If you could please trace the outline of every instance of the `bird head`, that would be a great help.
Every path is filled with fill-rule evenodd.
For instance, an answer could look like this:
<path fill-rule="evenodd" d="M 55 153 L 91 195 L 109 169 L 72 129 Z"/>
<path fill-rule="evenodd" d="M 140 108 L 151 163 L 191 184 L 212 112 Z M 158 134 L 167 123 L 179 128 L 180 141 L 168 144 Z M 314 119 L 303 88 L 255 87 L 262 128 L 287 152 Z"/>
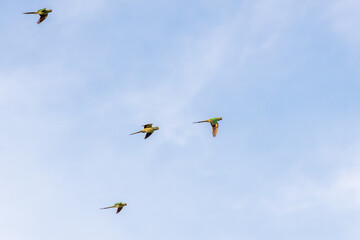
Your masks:
<path fill-rule="evenodd" d="M 159 130 L 159 127 L 154 127 L 154 130 Z"/>
<path fill-rule="evenodd" d="M 51 12 L 52 12 L 52 9 L 49 9 L 46 11 Z"/>
<path fill-rule="evenodd" d="M 219 117 L 218 120 L 222 120 L 222 117 Z"/>
<path fill-rule="evenodd" d="M 127 206 L 127 203 L 123 203 L 123 206 Z"/>

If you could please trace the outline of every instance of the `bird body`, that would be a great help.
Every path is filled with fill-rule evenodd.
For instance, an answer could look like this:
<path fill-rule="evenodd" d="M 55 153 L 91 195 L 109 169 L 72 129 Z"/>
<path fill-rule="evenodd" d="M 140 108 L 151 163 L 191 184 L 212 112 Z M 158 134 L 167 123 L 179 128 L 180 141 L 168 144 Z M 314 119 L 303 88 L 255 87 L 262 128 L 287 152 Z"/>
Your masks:
<path fill-rule="evenodd" d="M 40 9 L 35 12 L 26 12 L 23 14 L 36 14 L 40 15 L 40 18 L 37 23 L 39 24 L 46 19 L 49 13 L 52 12 L 52 9 L 48 9 L 44 8 L 42 9 Z"/>
<path fill-rule="evenodd" d="M 116 203 L 112 206 L 103 208 L 99 208 L 102 210 L 102 209 L 117 208 L 117 210 L 116 214 L 117 214 L 121 211 L 123 207 L 127 205 L 127 203 L 126 203 L 118 202 L 120 203 Z"/>
<path fill-rule="evenodd" d="M 137 134 L 140 133 L 146 133 L 146 134 L 144 139 L 147 139 L 154 131 L 159 130 L 159 127 L 152 127 L 153 124 L 152 123 L 150 124 L 146 124 L 142 126 L 145 128 L 137 132 L 130 134 L 131 135 Z"/>
<path fill-rule="evenodd" d="M 193 123 L 200 123 L 209 122 L 211 124 L 212 128 L 213 132 L 212 130 L 213 137 L 216 137 L 218 129 L 219 123 L 218 125 L 218 121 L 222 120 L 222 117 L 218 117 L 216 118 L 212 118 L 207 120 L 195 122 Z"/>

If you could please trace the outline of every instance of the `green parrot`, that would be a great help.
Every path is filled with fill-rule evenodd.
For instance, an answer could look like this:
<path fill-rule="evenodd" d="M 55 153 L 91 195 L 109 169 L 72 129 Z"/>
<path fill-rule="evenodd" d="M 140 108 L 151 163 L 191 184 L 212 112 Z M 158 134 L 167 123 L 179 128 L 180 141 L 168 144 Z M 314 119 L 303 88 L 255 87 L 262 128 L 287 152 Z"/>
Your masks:
<path fill-rule="evenodd" d="M 147 139 L 150 135 L 151 136 L 154 131 L 159 130 L 159 127 L 152 127 L 153 124 L 151 123 L 152 124 L 147 124 L 143 125 L 144 129 L 140 131 L 130 134 L 131 135 L 137 134 L 140 133 L 146 133 L 145 138 L 143 139 Z"/>
<path fill-rule="evenodd" d="M 218 125 L 219 127 L 218 121 L 222 120 L 222 117 L 217 117 L 219 118 L 212 118 L 207 120 L 195 122 L 193 123 L 198 123 L 209 122 L 211 124 L 212 128 L 213 132 L 212 130 L 213 137 L 217 137 L 216 136 L 218 129 Z"/>
<path fill-rule="evenodd" d="M 52 9 L 48 9 L 45 8 L 41 9 L 40 9 L 35 12 L 26 12 L 22 14 L 38 14 L 40 15 L 40 19 L 38 20 L 37 24 L 39 24 L 45 20 L 47 18 L 48 14 L 48 13 L 52 12 Z"/>
<path fill-rule="evenodd" d="M 124 206 L 127 206 L 127 203 L 124 203 L 120 202 L 113 205 L 113 206 L 102 208 L 100 208 L 100 210 L 105 209 L 113 208 L 117 208 L 116 214 L 117 214 L 121 211 Z"/>

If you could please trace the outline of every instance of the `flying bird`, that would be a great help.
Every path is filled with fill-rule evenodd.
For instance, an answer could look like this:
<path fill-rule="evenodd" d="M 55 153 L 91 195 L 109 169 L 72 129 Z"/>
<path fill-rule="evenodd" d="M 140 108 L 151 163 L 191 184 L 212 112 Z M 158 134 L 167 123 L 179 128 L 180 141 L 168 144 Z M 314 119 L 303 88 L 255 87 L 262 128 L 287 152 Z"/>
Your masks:
<path fill-rule="evenodd" d="M 100 208 L 100 210 L 105 209 L 113 208 L 117 208 L 116 214 L 117 214 L 121 211 L 123 207 L 127 205 L 127 203 L 124 203 L 120 202 L 113 205 L 113 206 L 102 208 Z"/>
<path fill-rule="evenodd" d="M 222 117 L 217 117 L 219 118 L 212 118 L 207 120 L 195 122 L 193 123 L 199 123 L 208 122 L 210 123 L 212 127 L 212 131 L 213 137 L 217 137 L 216 136 L 218 129 L 218 125 L 219 127 L 218 121 L 222 120 Z"/>
<path fill-rule="evenodd" d="M 40 9 L 35 12 L 26 12 L 22 14 L 36 14 L 40 15 L 40 17 L 37 23 L 38 24 L 39 24 L 45 20 L 47 18 L 48 14 L 48 13 L 52 12 L 52 9 L 50 9 L 42 8 L 44 9 Z"/>
<path fill-rule="evenodd" d="M 131 135 L 137 134 L 140 133 L 146 133 L 144 140 L 145 139 L 146 139 L 153 134 L 154 131 L 159 130 L 159 127 L 152 127 L 153 124 L 151 123 L 152 124 L 147 124 L 143 125 L 144 129 L 140 131 L 130 134 Z"/>

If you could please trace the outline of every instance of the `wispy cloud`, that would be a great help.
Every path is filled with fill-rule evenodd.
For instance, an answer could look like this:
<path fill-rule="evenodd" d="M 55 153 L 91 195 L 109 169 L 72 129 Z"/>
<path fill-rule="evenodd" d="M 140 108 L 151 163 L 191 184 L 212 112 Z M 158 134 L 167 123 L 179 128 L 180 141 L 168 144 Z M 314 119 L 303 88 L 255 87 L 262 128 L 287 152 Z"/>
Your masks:
<path fill-rule="evenodd" d="M 150 115 L 167 123 L 167 128 L 165 141 L 170 140 L 179 144 L 184 144 L 189 137 L 195 135 L 194 130 L 187 127 L 188 123 L 207 116 L 202 116 L 198 113 L 192 113 L 195 118 L 184 117 L 188 115 L 195 98 L 203 93 L 204 89 L 210 85 L 223 85 L 226 79 L 219 80 L 219 76 L 223 75 L 229 70 L 229 66 L 234 67 L 231 71 L 241 71 L 241 67 L 248 58 L 272 47 L 280 31 L 286 29 L 290 21 L 286 21 L 289 15 L 281 1 L 277 1 L 278 7 L 282 6 L 284 11 L 279 11 L 276 6 L 265 1 L 251 6 L 251 15 L 242 10 L 233 16 L 228 16 L 225 21 L 213 26 L 210 30 L 199 36 L 182 36 L 183 41 L 178 46 L 178 54 L 175 58 L 164 64 L 163 71 L 156 85 L 152 84 L 153 80 L 147 80 L 151 83 L 141 86 L 131 85 L 122 93 L 124 107 L 135 110 L 131 114 L 136 119 L 147 119 Z M 279 14 L 271 14 L 270 20 L 268 15 L 271 10 Z M 150 103 L 144 106 L 144 102 Z"/>
<path fill-rule="evenodd" d="M 299 232 L 311 237 L 314 218 L 336 224 L 335 217 L 339 212 L 343 221 L 357 220 L 358 216 L 346 217 L 360 210 L 359 143 L 341 130 L 335 137 L 348 139 L 344 145 L 329 144 L 334 137 L 325 135 L 337 126 L 344 126 L 353 136 L 357 121 L 355 113 L 353 121 L 339 121 L 345 117 L 329 103 L 325 112 L 315 112 L 313 99 L 308 99 L 308 88 L 325 103 L 329 100 L 356 109 L 356 95 L 349 101 L 346 89 L 356 91 L 325 75 L 317 64 L 326 58 L 330 67 L 339 64 L 328 51 L 318 52 L 319 42 L 330 36 L 322 24 L 310 21 L 329 10 L 328 18 L 332 31 L 354 43 L 347 46 L 352 50 L 359 39 L 358 32 L 351 32 L 358 19 L 355 0 L 333 1 L 321 10 L 314 7 L 313 1 L 260 0 L 256 1 L 199 1 L 195 3 L 155 1 L 103 1 L 50 1 L 54 13 L 40 26 L 23 18 L 12 25 L 4 21 L 2 27 L 7 27 L 2 51 L 6 64 L 0 65 L 0 163 L 0 185 L 6 194 L 0 200 L 0 224 L 6 231 L 0 234 L 3 239 L 97 239 L 101 238 L 152 239 L 272 239 L 299 239 Z M 228 115 L 221 123 L 218 138 L 212 138 L 210 125 L 195 125 L 191 122 L 224 113 Z M 160 127 L 160 131 L 146 141 L 140 136 L 127 136 L 149 121 Z M 97 210 L 109 204 L 124 200 L 130 203 L 121 215 Z M 109 7 L 114 14 L 123 2 L 126 6 L 121 11 L 134 10 L 123 18 L 106 15 Z M 344 87 L 344 97 L 326 91 L 327 84 Z M 336 229 L 338 234 L 354 233 L 358 226 Z M 327 79 L 319 84 L 311 84 L 313 74 Z M 329 228 L 315 229 L 322 240 Z M 301 45 L 303 32 L 315 25 L 307 34 L 306 44 Z M 293 101 L 293 93 L 298 94 L 295 105 L 286 103 Z M 281 79 L 276 78 L 285 71 L 289 74 Z M 300 72 L 306 72 L 306 80 L 298 76 Z M 107 22 L 99 21 L 105 13 Z M 312 53 L 309 58 L 302 50 Z M 286 61 L 294 62 L 290 68 Z M 262 95 L 270 91 L 271 97 Z M 334 125 L 327 124 L 329 118 Z M 342 68 L 337 73 L 342 76 Z M 297 90 L 302 87 L 301 95 Z"/>
<path fill-rule="evenodd" d="M 342 38 L 357 46 L 358 50 L 360 46 L 360 34 L 358 30 L 358 27 L 360 23 L 360 2 L 356 0 L 336 0 L 331 2 L 327 8 L 326 15 L 325 13 L 326 17 L 330 22 L 331 29 Z"/>
<path fill-rule="evenodd" d="M 321 154 L 324 157 L 331 157 L 334 161 L 338 162 L 340 166 L 322 177 L 304 173 L 305 172 L 292 171 L 287 174 L 289 181 L 283 184 L 279 184 L 271 198 L 267 198 L 267 201 L 259 201 L 259 206 L 276 215 L 287 216 L 300 213 L 304 211 L 318 211 L 322 209 L 335 213 L 343 213 L 360 210 L 360 166 L 357 160 L 360 158 L 360 144 L 356 143 L 348 147 L 339 149 L 325 155 Z M 325 159 L 314 159 L 314 161 L 327 162 Z M 314 156 L 318 155 L 314 153 Z"/>

